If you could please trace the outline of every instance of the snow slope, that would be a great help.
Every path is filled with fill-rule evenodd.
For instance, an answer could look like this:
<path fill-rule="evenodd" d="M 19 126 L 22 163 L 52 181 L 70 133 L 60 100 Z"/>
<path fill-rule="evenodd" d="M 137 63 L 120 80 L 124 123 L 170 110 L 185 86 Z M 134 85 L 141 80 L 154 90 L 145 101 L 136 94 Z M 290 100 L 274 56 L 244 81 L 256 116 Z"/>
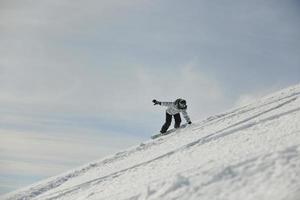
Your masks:
<path fill-rule="evenodd" d="M 173 199 L 206 200 L 235 200 L 300 200 L 300 85 L 296 85 L 268 96 L 254 103 L 229 112 L 211 117 L 203 121 L 197 122 L 186 128 L 169 135 L 142 143 L 136 146 L 101 160 L 38 183 L 2 197 L 2 199 L 13 200 L 17 199 L 22 200 L 32 199 L 47 200 L 61 199 L 66 200 L 151 200 L 158 199 L 169 200 Z"/>

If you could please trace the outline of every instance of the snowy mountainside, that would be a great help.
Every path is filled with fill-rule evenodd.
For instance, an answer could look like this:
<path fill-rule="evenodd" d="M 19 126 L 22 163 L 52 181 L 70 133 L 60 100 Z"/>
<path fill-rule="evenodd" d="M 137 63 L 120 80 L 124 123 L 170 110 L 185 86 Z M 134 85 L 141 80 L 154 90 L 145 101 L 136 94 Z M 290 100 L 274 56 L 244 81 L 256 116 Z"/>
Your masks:
<path fill-rule="evenodd" d="M 300 200 L 300 85 L 296 85 L 263 98 L 251 104 L 226 113 L 210 117 L 203 121 L 196 122 L 186 128 L 156 139 L 144 142 L 139 145 L 79 168 L 40 182 L 25 188 L 1 197 L 6 200 L 52 200 L 56 199 L 73 200 L 147 200 L 161 199 L 168 200 L 174 199 L 187 200 L 225 200 L 229 199 L 244 200 Z"/>

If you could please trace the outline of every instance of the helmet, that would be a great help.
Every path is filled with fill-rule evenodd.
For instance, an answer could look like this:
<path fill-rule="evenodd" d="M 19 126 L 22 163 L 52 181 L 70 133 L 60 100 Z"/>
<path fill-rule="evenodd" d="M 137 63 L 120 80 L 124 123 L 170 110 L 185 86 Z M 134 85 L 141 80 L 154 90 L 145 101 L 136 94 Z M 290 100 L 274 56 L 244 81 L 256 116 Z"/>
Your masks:
<path fill-rule="evenodd" d="M 176 100 L 175 103 L 178 109 L 186 109 L 187 108 L 186 101 L 186 100 L 180 98 Z"/>

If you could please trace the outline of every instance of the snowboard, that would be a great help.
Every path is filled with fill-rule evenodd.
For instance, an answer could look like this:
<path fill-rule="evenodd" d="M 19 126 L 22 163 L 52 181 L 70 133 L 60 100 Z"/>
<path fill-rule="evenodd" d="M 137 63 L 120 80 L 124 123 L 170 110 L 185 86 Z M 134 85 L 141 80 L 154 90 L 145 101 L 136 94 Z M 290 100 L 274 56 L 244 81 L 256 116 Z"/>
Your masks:
<path fill-rule="evenodd" d="M 179 128 L 175 128 L 171 129 L 166 132 L 162 134 L 163 133 L 156 134 L 151 136 L 151 139 L 155 139 L 162 136 L 170 134 L 177 131 L 178 130 L 185 128 L 188 124 L 186 123 L 184 124 L 182 124 Z"/>

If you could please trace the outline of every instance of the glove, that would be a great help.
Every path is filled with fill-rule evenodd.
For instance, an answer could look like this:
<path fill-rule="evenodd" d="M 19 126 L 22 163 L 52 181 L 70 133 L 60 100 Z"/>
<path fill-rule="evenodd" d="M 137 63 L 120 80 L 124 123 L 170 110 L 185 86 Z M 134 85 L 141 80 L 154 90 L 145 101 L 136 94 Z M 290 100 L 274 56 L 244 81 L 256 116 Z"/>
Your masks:
<path fill-rule="evenodd" d="M 189 120 L 188 124 L 192 124 L 191 120 L 190 122 Z"/>
<path fill-rule="evenodd" d="M 153 104 L 156 105 L 158 104 L 161 105 L 161 102 L 160 102 L 155 99 L 151 102 L 155 103 Z"/>

